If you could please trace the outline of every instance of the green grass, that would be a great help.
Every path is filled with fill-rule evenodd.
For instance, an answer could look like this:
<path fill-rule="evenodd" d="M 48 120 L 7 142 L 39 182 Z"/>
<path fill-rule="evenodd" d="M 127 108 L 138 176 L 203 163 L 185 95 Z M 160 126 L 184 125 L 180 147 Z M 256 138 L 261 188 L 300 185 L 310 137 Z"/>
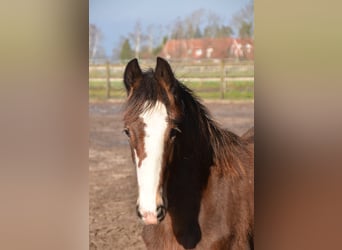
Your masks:
<path fill-rule="evenodd" d="M 91 100 L 96 99 L 103 100 L 107 99 L 106 94 L 107 96 L 107 92 L 105 88 L 90 88 L 89 91 L 89 97 Z M 110 94 L 110 98 L 116 99 L 120 99 L 125 97 L 126 96 L 126 92 L 122 89 L 119 90 L 111 89 Z"/>
<path fill-rule="evenodd" d="M 221 77 L 221 73 L 219 72 L 188 72 L 184 73 L 180 71 L 176 71 L 176 76 L 179 78 L 185 77 L 188 78 L 202 78 L 200 77 L 207 78 L 215 78 L 215 77 L 219 78 Z M 254 75 L 254 71 L 249 71 L 233 72 L 229 72 L 229 71 L 224 75 L 227 77 L 253 77 Z"/>
<path fill-rule="evenodd" d="M 89 95 L 90 99 L 106 99 L 107 93 L 106 86 L 106 82 L 104 81 L 89 81 Z M 115 82 L 111 82 L 111 85 L 110 98 L 124 98 L 126 95 L 126 93 L 123 86 L 123 82 L 121 81 L 113 81 Z"/>
<path fill-rule="evenodd" d="M 106 82 L 104 81 L 89 81 L 89 88 L 102 88 L 100 87 L 105 88 L 106 86 Z M 111 84 L 111 88 L 123 88 L 123 81 L 114 81 L 109 84 Z"/>
<path fill-rule="evenodd" d="M 227 100 L 250 100 L 254 99 L 254 95 L 253 93 L 245 92 L 241 92 L 231 91 L 229 92 L 225 92 L 224 95 L 224 99 Z M 221 97 L 221 93 L 217 92 L 210 92 L 204 93 L 206 92 L 198 93 L 195 92 L 197 96 L 203 99 L 208 99 L 215 100 L 222 99 Z"/>
<path fill-rule="evenodd" d="M 230 81 L 226 83 L 226 90 L 224 94 L 224 99 L 239 100 L 249 100 L 254 99 L 254 81 L 234 81 L 230 82 Z M 204 81 L 202 82 L 185 82 L 185 85 L 192 89 L 197 96 L 204 99 L 221 99 L 220 82 L 208 82 Z M 90 99 L 98 99 L 102 100 L 106 99 L 106 81 L 99 82 L 89 81 L 89 95 Z M 124 98 L 126 95 L 123 85 L 122 81 L 115 82 L 111 82 L 111 88 L 110 97 L 115 99 L 116 98 Z"/>
<path fill-rule="evenodd" d="M 89 71 L 89 78 L 106 78 L 107 74 L 106 71 L 102 70 L 91 70 L 93 71 Z M 112 78 L 122 78 L 122 74 L 124 73 L 121 72 L 111 72 L 110 75 Z"/>
<path fill-rule="evenodd" d="M 183 72 L 179 70 L 175 72 L 177 77 L 180 78 L 184 77 L 189 78 L 196 78 L 207 77 L 213 78 L 215 77 L 220 78 L 222 73 L 218 72 Z M 233 71 L 229 72 L 229 71 L 224 75 L 227 77 L 253 77 L 254 75 L 254 71 Z M 89 72 L 89 77 L 92 78 L 106 78 L 106 72 L 104 71 L 91 71 L 93 72 Z M 122 73 L 112 73 L 110 74 L 111 78 L 120 78 L 122 77 Z"/>
<path fill-rule="evenodd" d="M 191 77 L 195 78 L 206 77 L 221 77 L 221 68 L 220 64 L 214 63 L 189 64 L 189 62 L 179 63 L 174 62 L 173 65 L 173 69 L 175 70 L 176 76 L 180 78 L 185 77 L 189 78 Z M 247 61 L 236 62 L 231 62 L 227 63 L 225 70 L 226 77 L 250 77 L 254 76 L 254 63 Z M 106 78 L 106 70 L 104 65 L 102 65 L 102 68 L 90 67 L 89 70 L 89 78 Z M 111 78 L 122 78 L 123 73 L 120 68 L 120 70 L 111 68 L 110 74 Z M 196 67 L 190 70 L 187 66 Z M 116 65 L 118 66 L 122 67 L 122 65 Z M 112 67 L 116 67 L 113 64 Z"/>
<path fill-rule="evenodd" d="M 224 99 L 242 100 L 245 99 L 254 99 L 254 81 L 231 81 L 233 82 L 227 81 L 224 95 Z M 190 82 L 185 84 L 196 93 L 195 94 L 204 99 L 221 99 L 221 82 Z"/>

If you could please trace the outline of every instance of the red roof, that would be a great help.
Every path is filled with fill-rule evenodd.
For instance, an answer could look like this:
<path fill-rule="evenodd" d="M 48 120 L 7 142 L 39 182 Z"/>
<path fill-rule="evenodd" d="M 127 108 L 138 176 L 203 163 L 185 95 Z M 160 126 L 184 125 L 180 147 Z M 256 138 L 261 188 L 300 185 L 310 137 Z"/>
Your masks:
<path fill-rule="evenodd" d="M 212 58 L 232 58 L 236 57 L 250 59 L 254 59 L 254 43 L 252 39 L 226 38 L 201 38 L 197 39 L 174 39 L 168 40 L 164 46 L 160 56 L 170 59 L 173 58 L 191 59 Z"/>

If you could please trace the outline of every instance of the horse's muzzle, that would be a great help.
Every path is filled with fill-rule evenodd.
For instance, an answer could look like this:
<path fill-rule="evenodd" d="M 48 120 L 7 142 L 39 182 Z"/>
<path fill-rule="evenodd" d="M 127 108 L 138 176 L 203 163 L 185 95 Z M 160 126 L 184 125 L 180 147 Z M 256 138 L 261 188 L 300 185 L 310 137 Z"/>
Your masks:
<path fill-rule="evenodd" d="M 157 224 L 161 222 L 165 217 L 166 213 L 166 209 L 165 206 L 161 205 L 157 207 L 156 212 L 140 212 L 139 206 L 137 204 L 136 209 L 136 211 L 139 218 L 147 225 L 153 224 Z"/>

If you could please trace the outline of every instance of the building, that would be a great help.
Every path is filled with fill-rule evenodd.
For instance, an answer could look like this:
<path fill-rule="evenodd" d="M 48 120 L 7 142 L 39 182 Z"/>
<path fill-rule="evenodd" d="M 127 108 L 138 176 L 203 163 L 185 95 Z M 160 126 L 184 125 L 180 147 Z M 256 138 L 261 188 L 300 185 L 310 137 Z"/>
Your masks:
<path fill-rule="evenodd" d="M 243 59 L 254 60 L 254 43 L 252 39 L 228 38 L 200 38 L 196 39 L 172 39 L 167 41 L 159 55 L 168 59 L 206 59 L 229 58 Z"/>

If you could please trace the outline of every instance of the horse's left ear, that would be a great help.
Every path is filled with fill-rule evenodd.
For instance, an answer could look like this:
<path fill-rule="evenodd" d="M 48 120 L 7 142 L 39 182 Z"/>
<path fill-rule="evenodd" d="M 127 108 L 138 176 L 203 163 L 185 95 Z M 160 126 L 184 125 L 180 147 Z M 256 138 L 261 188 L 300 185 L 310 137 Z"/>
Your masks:
<path fill-rule="evenodd" d="M 141 70 L 137 59 L 132 59 L 127 65 L 124 74 L 124 84 L 126 88 L 127 93 L 129 93 L 133 86 L 140 77 L 142 77 L 142 72 Z"/>
<path fill-rule="evenodd" d="M 170 87 L 174 84 L 176 83 L 174 75 L 170 66 L 168 62 L 164 59 L 160 57 L 157 57 L 157 62 L 155 72 L 155 76 L 157 79 L 158 80 L 162 80 Z"/>

